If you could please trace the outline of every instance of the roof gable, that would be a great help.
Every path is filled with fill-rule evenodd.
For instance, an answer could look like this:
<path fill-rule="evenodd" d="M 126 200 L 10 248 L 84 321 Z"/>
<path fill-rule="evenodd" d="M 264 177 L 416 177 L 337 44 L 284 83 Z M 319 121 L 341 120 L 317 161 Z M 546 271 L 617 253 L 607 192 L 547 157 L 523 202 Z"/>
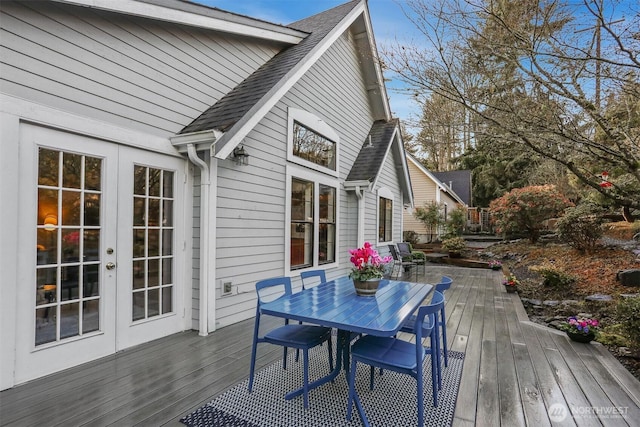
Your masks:
<path fill-rule="evenodd" d="M 289 28 L 310 33 L 303 41 L 296 45 L 287 48 L 276 55 L 181 131 L 180 135 L 196 134 L 208 130 L 222 132 L 215 143 L 213 155 L 218 158 L 226 158 L 247 134 L 333 43 L 343 33 L 361 16 L 364 16 L 360 26 L 363 34 L 370 35 L 370 26 L 365 0 L 354 0 L 316 15 L 291 24 Z M 377 97 L 383 106 L 381 110 L 386 119 L 390 117 L 390 112 L 382 78 L 377 78 Z M 369 61 L 374 69 L 380 69 L 373 59 L 373 53 Z M 373 37 L 365 37 L 370 42 Z"/>
<path fill-rule="evenodd" d="M 466 205 L 471 206 L 471 189 L 472 185 L 471 180 L 471 170 L 455 170 L 456 171 L 433 172 L 434 176 L 440 180 L 444 184 L 453 190 Z"/>
<path fill-rule="evenodd" d="M 360 182 L 365 181 L 373 185 L 377 182 L 385 162 L 388 156 L 392 149 L 399 161 L 394 165 L 400 179 L 400 183 L 406 203 L 413 204 L 413 198 L 404 149 L 398 119 L 393 119 L 388 121 L 378 120 L 374 122 L 348 175 L 345 184 L 352 182 Z"/>
<path fill-rule="evenodd" d="M 435 184 L 440 190 L 445 192 L 448 194 L 454 199 L 460 203 L 468 205 L 454 190 L 444 183 L 437 177 L 435 172 L 430 171 L 414 156 L 407 152 L 407 157 L 420 171 L 425 177 L 435 183 Z"/>

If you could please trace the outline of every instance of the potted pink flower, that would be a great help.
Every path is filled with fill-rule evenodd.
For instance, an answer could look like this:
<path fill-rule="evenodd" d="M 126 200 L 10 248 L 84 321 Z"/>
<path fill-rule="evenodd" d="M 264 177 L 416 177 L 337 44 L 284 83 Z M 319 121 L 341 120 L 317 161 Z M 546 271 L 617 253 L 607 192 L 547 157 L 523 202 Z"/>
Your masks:
<path fill-rule="evenodd" d="M 381 278 L 383 278 L 386 264 L 393 260 L 391 256 L 381 257 L 377 251 L 372 246 L 369 242 L 365 242 L 363 247 L 349 250 L 351 257 L 351 262 L 354 266 L 348 276 L 353 279 L 357 295 L 372 296 L 376 293 Z"/>

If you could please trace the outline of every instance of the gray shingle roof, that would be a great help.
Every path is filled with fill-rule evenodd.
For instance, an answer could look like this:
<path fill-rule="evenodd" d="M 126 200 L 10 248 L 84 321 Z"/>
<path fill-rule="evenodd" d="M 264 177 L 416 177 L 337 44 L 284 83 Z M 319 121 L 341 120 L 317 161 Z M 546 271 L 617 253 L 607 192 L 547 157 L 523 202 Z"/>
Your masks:
<path fill-rule="evenodd" d="M 346 180 L 347 181 L 357 181 L 366 180 L 371 182 L 375 180 L 383 164 L 384 157 L 392 141 L 392 137 L 396 128 L 400 128 L 398 119 L 393 119 L 389 121 L 378 120 L 374 122 L 369 132 Z M 372 140 L 369 146 L 369 136 Z"/>
<path fill-rule="evenodd" d="M 302 20 L 292 23 L 288 27 L 310 33 L 303 41 L 280 52 L 260 67 L 246 79 L 204 112 L 190 124 L 185 127 L 179 134 L 215 129 L 224 132 L 229 129 L 237 122 L 279 82 L 284 78 L 286 74 L 310 52 L 360 1 L 355 0 Z"/>
<path fill-rule="evenodd" d="M 463 202 L 469 206 L 471 206 L 471 170 L 456 170 L 454 171 L 432 172 L 434 176 L 444 184 L 451 187 L 454 192 L 458 195 Z"/>

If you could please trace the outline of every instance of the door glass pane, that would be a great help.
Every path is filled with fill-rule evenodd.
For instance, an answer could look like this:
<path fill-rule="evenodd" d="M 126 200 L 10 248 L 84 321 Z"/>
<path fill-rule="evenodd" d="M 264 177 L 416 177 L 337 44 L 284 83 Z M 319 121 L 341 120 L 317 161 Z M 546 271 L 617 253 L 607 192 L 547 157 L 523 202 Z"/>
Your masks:
<path fill-rule="evenodd" d="M 58 186 L 59 172 L 60 152 L 41 148 L 39 151 L 39 168 L 38 185 L 47 186 Z"/>
<path fill-rule="evenodd" d="M 172 226 L 174 213 L 173 193 L 173 180 L 174 172 L 141 166 L 135 166 L 134 170 L 133 223 L 133 236 L 132 317 L 134 321 L 153 317 L 170 312 L 173 306 L 172 292 L 164 290 L 172 288 L 173 252 Z"/>
<path fill-rule="evenodd" d="M 38 163 L 37 248 L 35 303 L 35 345 L 53 342 L 99 330 L 100 320 L 100 287 L 101 183 L 102 159 L 95 157 L 40 148 Z"/>

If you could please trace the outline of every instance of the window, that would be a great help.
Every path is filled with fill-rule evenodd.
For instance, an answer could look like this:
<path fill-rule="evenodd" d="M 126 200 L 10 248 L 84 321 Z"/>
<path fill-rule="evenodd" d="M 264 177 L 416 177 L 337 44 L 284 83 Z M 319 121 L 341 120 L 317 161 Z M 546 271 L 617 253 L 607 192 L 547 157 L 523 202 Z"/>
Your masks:
<path fill-rule="evenodd" d="M 384 197 L 379 197 L 379 213 L 378 218 L 379 230 L 379 234 L 378 238 L 379 242 L 389 242 L 393 240 L 392 233 L 393 204 L 393 201 Z"/>
<path fill-rule="evenodd" d="M 332 170 L 336 170 L 335 154 L 336 148 L 336 143 L 294 120 L 293 129 L 293 155 L 303 159 Z"/>
<path fill-rule="evenodd" d="M 289 247 L 288 270 L 296 270 L 335 263 L 337 247 L 337 183 L 332 179 L 307 171 L 302 168 L 289 167 L 287 171 L 289 203 L 288 216 L 289 226 L 286 238 Z"/>
<path fill-rule="evenodd" d="M 339 161 L 339 138 L 337 132 L 320 118 L 309 112 L 292 108 L 288 108 L 288 140 L 287 157 L 288 161 L 337 178 Z"/>

